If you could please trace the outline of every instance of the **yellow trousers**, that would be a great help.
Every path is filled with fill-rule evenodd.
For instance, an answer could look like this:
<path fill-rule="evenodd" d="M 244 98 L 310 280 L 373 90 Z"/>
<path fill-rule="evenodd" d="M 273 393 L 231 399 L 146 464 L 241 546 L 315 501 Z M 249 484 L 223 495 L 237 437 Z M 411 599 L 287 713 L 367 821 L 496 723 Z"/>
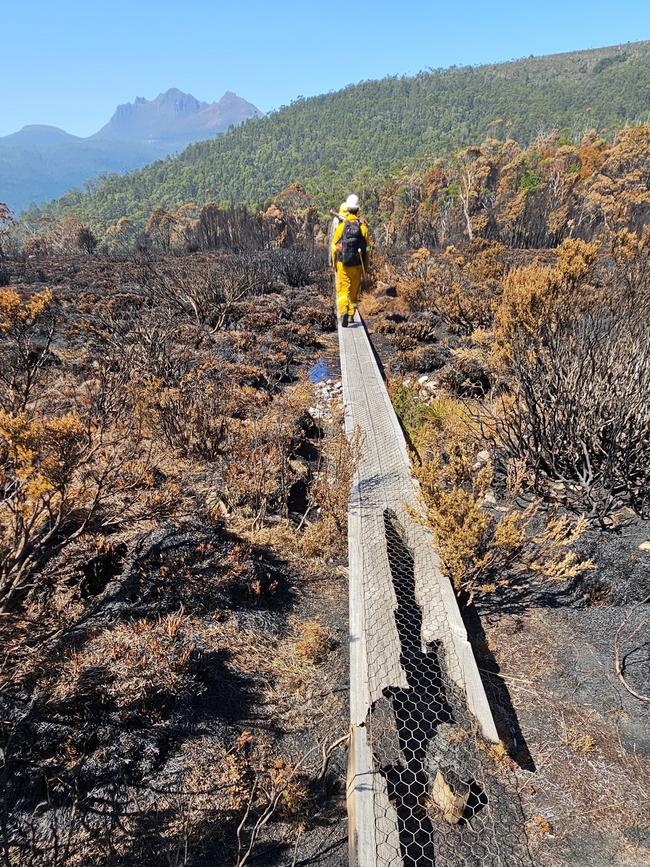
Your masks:
<path fill-rule="evenodd" d="M 363 274 L 363 267 L 360 265 L 352 266 L 337 262 L 336 279 L 338 315 L 340 316 L 347 312 L 352 317 L 356 311 Z"/>

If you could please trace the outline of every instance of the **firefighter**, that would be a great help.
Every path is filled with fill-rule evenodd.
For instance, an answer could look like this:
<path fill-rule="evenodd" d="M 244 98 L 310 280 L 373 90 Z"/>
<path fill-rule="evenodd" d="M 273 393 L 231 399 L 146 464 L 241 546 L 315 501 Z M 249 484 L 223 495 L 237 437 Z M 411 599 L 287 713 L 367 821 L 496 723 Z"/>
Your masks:
<path fill-rule="evenodd" d="M 334 232 L 331 247 L 332 263 L 336 270 L 337 302 L 338 314 L 341 318 L 341 327 L 347 327 L 350 320 L 354 318 L 358 303 L 359 293 L 363 278 L 368 269 L 370 248 L 370 240 L 367 226 L 359 217 L 359 197 L 351 193 L 340 210 L 341 219 Z"/>

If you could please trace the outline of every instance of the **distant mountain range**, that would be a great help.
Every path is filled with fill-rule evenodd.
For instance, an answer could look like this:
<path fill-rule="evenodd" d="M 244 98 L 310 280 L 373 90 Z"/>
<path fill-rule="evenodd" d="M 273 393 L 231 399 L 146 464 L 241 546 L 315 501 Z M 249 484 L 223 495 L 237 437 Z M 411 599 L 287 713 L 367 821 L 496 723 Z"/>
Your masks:
<path fill-rule="evenodd" d="M 211 138 L 233 126 L 262 115 L 255 106 L 230 91 L 214 103 L 200 102 L 194 96 L 173 88 L 151 100 L 139 96 L 134 102 L 118 106 L 111 119 L 95 134 L 87 138 L 76 137 L 54 126 L 29 125 L 17 132 L 0 138 L 0 199 L 18 213 L 32 203 L 38 204 L 107 173 L 129 171 L 182 150 L 190 143 Z"/>

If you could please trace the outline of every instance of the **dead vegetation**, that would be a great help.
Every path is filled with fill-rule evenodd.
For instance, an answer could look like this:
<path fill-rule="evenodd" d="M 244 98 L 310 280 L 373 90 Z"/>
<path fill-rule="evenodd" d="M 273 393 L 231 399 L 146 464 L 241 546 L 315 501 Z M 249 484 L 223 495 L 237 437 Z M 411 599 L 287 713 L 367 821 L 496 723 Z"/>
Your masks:
<path fill-rule="evenodd" d="M 311 488 L 310 511 L 315 509 L 319 517 L 318 521 L 310 525 L 303 536 L 302 546 L 306 556 L 323 555 L 340 549 L 341 539 L 346 537 L 349 494 L 355 469 L 361 455 L 362 441 L 360 431 L 356 430 L 350 438 L 346 435 L 343 428 L 343 407 L 339 407 L 325 424 L 327 435 L 324 440 L 322 452 L 323 462 L 321 469 Z"/>
<path fill-rule="evenodd" d="M 368 305 L 370 325 L 382 356 L 392 369 L 390 387 L 393 404 L 407 433 L 426 514 L 443 565 L 458 593 L 508 761 L 519 781 L 529 847 L 536 865 L 584 864 L 585 850 L 597 865 L 642 863 L 648 856 L 639 823 L 647 780 L 647 666 L 644 662 L 648 583 L 647 459 L 650 436 L 648 373 L 648 229 L 613 213 L 609 229 L 589 241 L 572 238 L 549 250 L 516 250 L 476 237 L 468 244 L 440 251 L 423 248 L 380 262 L 380 280 Z"/>
<path fill-rule="evenodd" d="M 570 581 L 593 567 L 592 561 L 580 559 L 572 549 L 587 527 L 584 518 L 572 523 L 565 515 L 548 515 L 542 523 L 538 522 L 539 505 L 533 502 L 523 508 L 517 505 L 522 479 L 518 474 L 522 467 L 511 464 L 505 503 L 500 512 L 490 509 L 488 495 L 494 480 L 492 462 L 486 452 L 480 452 L 481 442 L 472 417 L 462 405 L 449 402 L 426 434 L 420 436 L 419 445 L 426 455 L 426 459 L 416 472 L 427 508 L 428 521 L 435 535 L 443 566 L 459 592 L 471 604 L 476 594 L 489 594 L 505 587 L 510 600 L 534 581 Z"/>
<path fill-rule="evenodd" d="M 341 822 L 340 769 L 321 762 L 343 713 L 335 683 L 342 663 L 333 653 L 341 624 L 321 622 L 323 601 L 341 592 L 331 553 L 341 554 L 341 537 L 313 551 L 309 568 L 302 566 L 303 543 L 319 522 L 344 534 L 340 504 L 348 498 L 342 473 L 350 453 L 335 431 L 318 428 L 306 411 L 314 399 L 304 367 L 334 323 L 317 249 L 307 248 L 169 256 L 140 253 L 103 258 L 93 250 L 81 256 L 43 252 L 3 261 L 13 282 L 0 290 L 0 608 L 3 654 L 1 673 L 0 853 L 4 865 L 127 864 L 245 863 L 265 852 L 312 851 Z M 308 520 L 290 511 L 296 483 L 304 485 L 313 508 Z M 336 497 L 323 480 L 338 474 Z M 314 580 L 322 582 L 317 597 L 308 590 Z"/>
<path fill-rule="evenodd" d="M 506 456 L 525 460 L 533 474 L 535 487 L 550 497 L 549 484 L 568 506 L 603 524 L 612 514 L 628 506 L 641 516 L 648 517 L 646 497 L 649 469 L 647 444 L 650 433 L 650 365 L 645 349 L 650 341 L 650 324 L 646 315 L 650 285 L 641 283 L 633 290 L 614 273 L 598 273 L 596 246 L 563 243 L 556 267 L 529 267 L 512 273 L 504 285 L 504 295 L 497 312 L 495 332 L 497 354 L 513 379 L 513 399 L 501 400 L 495 434 Z M 648 258 L 650 235 L 646 230 L 637 255 Z"/>

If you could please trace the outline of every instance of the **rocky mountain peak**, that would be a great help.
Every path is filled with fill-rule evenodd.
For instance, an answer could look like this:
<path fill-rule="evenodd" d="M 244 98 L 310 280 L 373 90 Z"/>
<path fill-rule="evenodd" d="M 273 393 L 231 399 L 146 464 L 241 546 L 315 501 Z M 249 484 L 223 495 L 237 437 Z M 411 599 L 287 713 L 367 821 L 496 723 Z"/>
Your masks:
<path fill-rule="evenodd" d="M 151 100 L 138 96 L 134 102 L 119 105 L 111 120 L 92 138 L 128 141 L 174 141 L 181 145 L 225 131 L 228 127 L 260 114 L 256 107 L 239 97 L 232 91 L 228 91 L 216 102 L 210 104 L 199 100 L 191 94 L 184 92 L 177 88 L 171 88 Z"/>

